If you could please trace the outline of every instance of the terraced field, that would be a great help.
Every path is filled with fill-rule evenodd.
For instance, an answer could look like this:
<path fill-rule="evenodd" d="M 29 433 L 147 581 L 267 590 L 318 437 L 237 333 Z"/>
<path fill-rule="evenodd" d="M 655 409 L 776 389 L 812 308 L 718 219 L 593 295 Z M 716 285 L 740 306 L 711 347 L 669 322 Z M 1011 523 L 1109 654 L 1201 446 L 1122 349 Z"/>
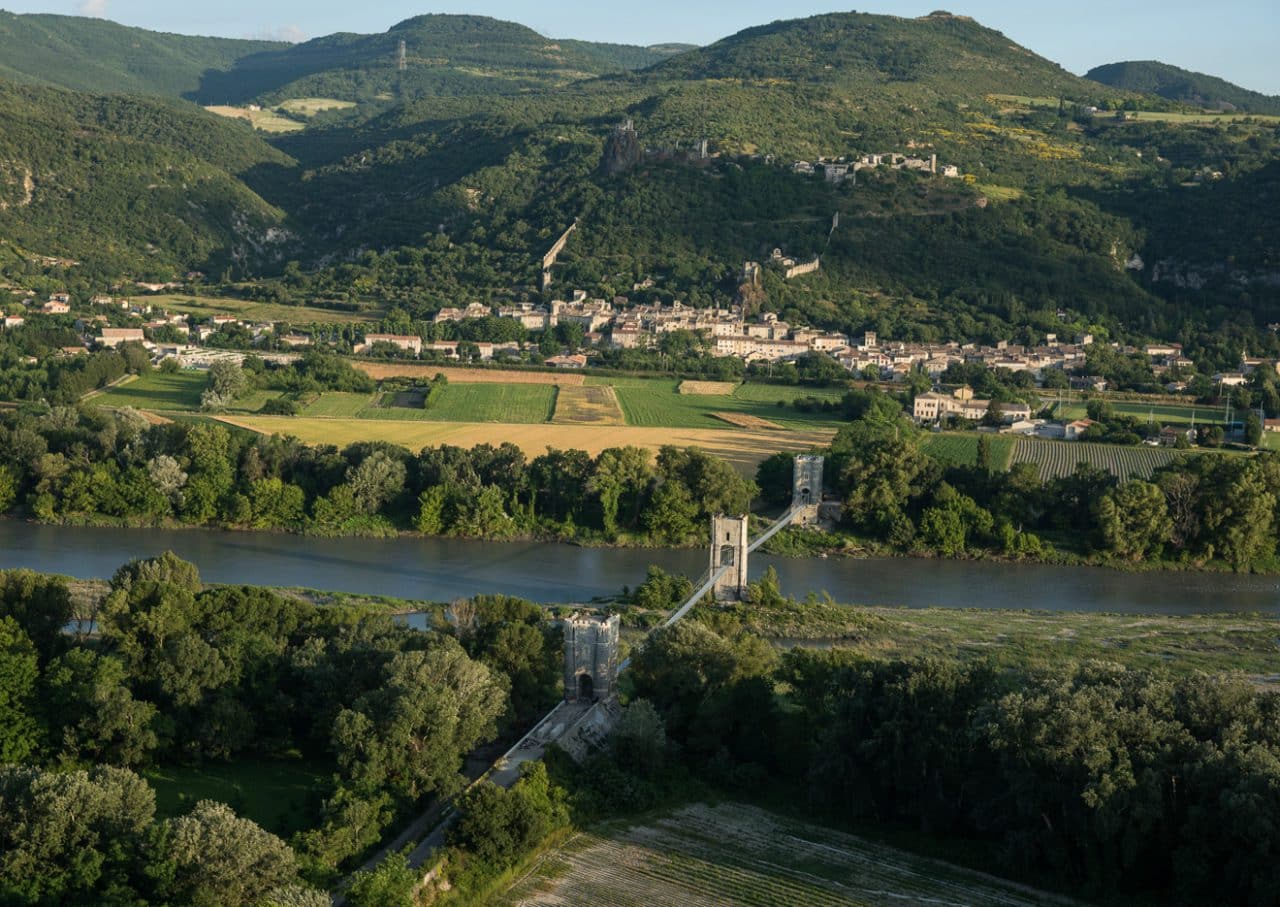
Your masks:
<path fill-rule="evenodd" d="M 1134 447 L 1098 443 L 1039 440 L 1022 438 L 1018 440 L 1011 459 L 1014 464 L 1026 462 L 1038 464 L 1041 481 L 1071 475 L 1081 462 L 1106 470 L 1122 479 L 1133 477 L 1149 479 L 1156 469 L 1180 458 L 1183 454 L 1170 448 Z"/>
<path fill-rule="evenodd" d="M 1061 898 L 823 828 L 733 803 L 714 806 L 696 805 L 647 824 L 607 834 L 579 834 L 545 858 L 494 903 L 516 907 L 646 907 L 650 905 L 784 907 L 866 907 L 889 904 L 913 907 L 964 905 L 1000 905 L 1006 907 L 1074 903 Z"/>

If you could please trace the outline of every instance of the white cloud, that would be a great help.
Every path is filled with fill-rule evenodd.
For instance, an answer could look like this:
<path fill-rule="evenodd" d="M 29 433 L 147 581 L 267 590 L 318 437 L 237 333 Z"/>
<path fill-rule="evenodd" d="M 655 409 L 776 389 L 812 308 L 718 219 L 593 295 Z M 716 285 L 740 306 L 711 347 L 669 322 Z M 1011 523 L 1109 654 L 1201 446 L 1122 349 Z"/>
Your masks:
<path fill-rule="evenodd" d="M 78 15 L 98 18 L 102 18 L 107 15 L 108 5 L 108 0 L 82 0 L 75 9 Z"/>
<path fill-rule="evenodd" d="M 307 40 L 307 35 L 298 25 L 293 24 L 263 29 L 249 36 L 254 39 L 261 40 L 279 41 L 291 43 L 299 43 Z M 86 0 L 86 2 L 106 2 L 106 0 Z"/>

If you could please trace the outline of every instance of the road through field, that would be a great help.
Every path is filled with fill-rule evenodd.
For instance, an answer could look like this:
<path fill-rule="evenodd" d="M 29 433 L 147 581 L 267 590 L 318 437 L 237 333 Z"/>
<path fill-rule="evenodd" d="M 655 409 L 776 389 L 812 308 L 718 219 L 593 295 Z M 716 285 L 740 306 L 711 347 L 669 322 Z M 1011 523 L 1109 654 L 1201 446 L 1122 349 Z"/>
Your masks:
<path fill-rule="evenodd" d="M 610 447 L 635 446 L 657 451 L 663 445 L 696 446 L 728 461 L 745 474 L 753 476 L 756 465 L 778 451 L 798 452 L 829 444 L 835 431 L 823 429 L 786 431 L 666 428 L 584 425 L 386 421 L 369 419 L 339 419 L 257 416 L 225 416 L 220 421 L 260 433 L 294 436 L 309 444 L 330 444 L 342 446 L 359 441 L 383 440 L 413 449 L 447 444 L 469 448 L 484 443 L 497 445 L 507 441 L 516 444 L 531 458 L 545 453 L 547 447 L 585 450 L 593 456 Z"/>

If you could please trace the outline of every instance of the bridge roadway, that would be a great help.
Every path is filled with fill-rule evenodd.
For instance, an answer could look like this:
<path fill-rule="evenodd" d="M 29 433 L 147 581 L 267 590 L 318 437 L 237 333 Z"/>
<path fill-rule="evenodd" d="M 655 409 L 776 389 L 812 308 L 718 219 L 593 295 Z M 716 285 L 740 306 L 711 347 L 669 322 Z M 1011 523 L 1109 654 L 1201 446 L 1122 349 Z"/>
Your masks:
<path fill-rule="evenodd" d="M 589 704 L 560 702 L 485 772 L 467 786 L 468 791 L 485 780 L 508 789 L 519 779 L 521 764 L 542 759 L 548 746 L 587 717 L 592 708 Z M 435 804 L 360 868 L 369 872 L 390 855 L 413 841 L 417 841 L 408 858 L 409 866 L 419 870 L 446 842 L 447 832 L 458 816 L 450 799 Z M 714 587 L 716 583 L 732 567 L 722 566 L 704 574 L 692 596 L 661 625 L 661 630 L 671 627 L 685 617 Z M 793 521 L 799 508 L 793 505 L 748 546 L 748 553 L 755 551 Z M 343 882 L 341 890 L 334 892 L 334 907 L 344 907 L 346 902 L 341 892 L 350 883 L 348 879 Z M 632 660 L 628 658 L 619 664 L 618 673 L 626 670 Z"/>

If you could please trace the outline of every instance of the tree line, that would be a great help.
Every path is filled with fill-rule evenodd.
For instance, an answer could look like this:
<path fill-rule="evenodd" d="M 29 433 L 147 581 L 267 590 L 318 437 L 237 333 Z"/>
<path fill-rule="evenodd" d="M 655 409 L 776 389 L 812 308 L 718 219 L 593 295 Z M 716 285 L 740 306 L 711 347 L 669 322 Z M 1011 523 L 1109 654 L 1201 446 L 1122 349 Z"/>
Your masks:
<path fill-rule="evenodd" d="M 379 842 L 389 825 L 427 800 L 459 791 L 463 755 L 505 730 L 529 725 L 559 695 L 560 637 L 537 606 L 501 596 L 456 602 L 442 631 L 412 631 L 381 615 L 338 606 L 321 606 L 256 587 L 205 587 L 193 565 L 166 555 L 122 566 L 95 614 L 100 635 L 80 640 L 62 632 L 74 609 L 65 581 L 24 571 L 0 572 L 0 901 L 15 904 L 154 904 L 279 905 L 327 903 L 293 896 L 311 884 L 329 884 L 338 870 Z M 332 781 L 305 829 L 286 843 L 221 804 L 201 802 L 187 815 L 157 818 L 154 792 L 136 772 L 155 765 L 204 764 L 290 755 L 332 766 Z"/>
<path fill-rule="evenodd" d="M 1055 559 L 1055 543 L 1073 552 L 1109 561 L 1151 561 L 1198 567 L 1217 562 L 1238 571 L 1274 568 L 1280 529 L 1280 457 L 1267 451 L 1248 456 L 1216 454 L 1186 455 L 1156 470 L 1152 478 L 1122 478 L 1083 463 L 1069 476 L 1041 481 L 1036 463 L 1018 463 L 1006 471 L 994 468 L 989 440 L 980 435 L 976 463 L 962 466 L 930 456 L 921 445 L 925 435 L 906 418 L 897 399 L 873 390 L 851 392 L 845 404 L 859 417 L 838 432 L 828 452 L 828 482 L 844 504 L 843 529 L 894 551 L 966 558 L 993 552 L 1018 559 Z M 764 499 L 779 505 L 790 499 L 791 456 L 779 454 L 762 463 L 757 478 Z"/>

